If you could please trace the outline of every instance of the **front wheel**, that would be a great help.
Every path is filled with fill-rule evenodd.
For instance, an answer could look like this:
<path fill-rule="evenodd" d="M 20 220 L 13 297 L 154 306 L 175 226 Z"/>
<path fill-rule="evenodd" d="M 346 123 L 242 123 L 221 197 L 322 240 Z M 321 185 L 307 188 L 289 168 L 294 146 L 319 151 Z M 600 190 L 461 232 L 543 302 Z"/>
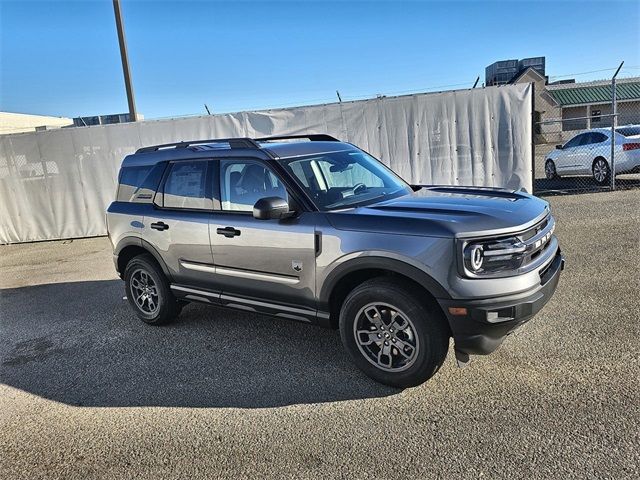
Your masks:
<path fill-rule="evenodd" d="M 358 367 L 374 380 L 387 385 L 403 388 L 419 385 L 433 376 L 443 364 L 447 354 L 449 333 L 445 318 L 437 307 L 426 302 L 413 289 L 411 285 L 402 281 L 383 278 L 377 278 L 365 282 L 353 290 L 344 301 L 340 314 L 340 333 L 343 344 Z"/>
<path fill-rule="evenodd" d="M 139 318 L 146 323 L 153 325 L 163 325 L 175 319 L 180 313 L 182 306 L 176 299 L 170 290 L 170 286 L 164 274 L 152 256 L 147 253 L 133 258 L 127 265 L 124 274 L 127 298 Z"/>
<path fill-rule="evenodd" d="M 548 159 L 545 164 L 545 174 L 546 178 L 550 180 L 558 178 L 558 176 L 556 168 L 554 161 Z"/>
<path fill-rule="evenodd" d="M 597 184 L 603 186 L 610 184 L 610 178 L 611 173 L 610 168 L 607 161 L 603 158 L 598 158 L 593 161 L 592 169 L 593 177 Z"/>

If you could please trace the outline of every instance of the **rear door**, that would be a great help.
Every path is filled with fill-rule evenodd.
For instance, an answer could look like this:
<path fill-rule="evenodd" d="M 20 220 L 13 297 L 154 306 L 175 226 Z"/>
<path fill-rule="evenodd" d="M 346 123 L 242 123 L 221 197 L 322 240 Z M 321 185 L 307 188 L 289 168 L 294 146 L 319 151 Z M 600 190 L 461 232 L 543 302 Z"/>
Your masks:
<path fill-rule="evenodd" d="M 598 157 L 603 157 L 608 160 L 610 157 L 610 143 L 606 141 L 609 139 L 608 135 L 602 132 L 591 132 L 584 157 L 581 157 L 580 169 L 579 173 L 588 174 L 592 174 L 592 167 L 594 160 Z"/>
<path fill-rule="evenodd" d="M 207 287 L 207 278 L 202 272 L 202 266 L 212 268 L 213 262 L 209 239 L 209 224 L 213 214 L 212 182 L 211 177 L 212 173 L 207 160 L 180 160 L 169 164 L 160 187 L 154 198 L 154 207 L 144 218 L 144 238 L 160 253 L 170 271 L 174 283 L 193 286 Z"/>
<path fill-rule="evenodd" d="M 210 224 L 210 236 L 215 268 L 212 278 L 214 288 L 222 291 L 221 302 L 250 310 L 262 311 L 286 317 L 305 320 L 314 315 L 315 309 L 315 212 L 301 212 L 294 218 L 279 220 L 258 220 L 253 217 L 253 206 L 258 199 L 265 197 L 281 197 L 292 203 L 291 196 L 278 174 L 264 162 L 254 159 L 223 159 L 212 162 L 218 167 L 218 181 L 215 185 L 221 208 L 212 216 Z"/>

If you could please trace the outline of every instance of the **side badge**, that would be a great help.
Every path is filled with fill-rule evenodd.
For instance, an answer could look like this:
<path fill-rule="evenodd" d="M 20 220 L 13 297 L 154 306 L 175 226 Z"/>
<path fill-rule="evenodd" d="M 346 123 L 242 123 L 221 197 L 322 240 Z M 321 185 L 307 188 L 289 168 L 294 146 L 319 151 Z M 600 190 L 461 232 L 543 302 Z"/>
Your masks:
<path fill-rule="evenodd" d="M 292 261 L 292 266 L 293 270 L 297 272 L 301 272 L 303 269 L 303 265 L 301 261 L 294 261 L 296 260 Z"/>

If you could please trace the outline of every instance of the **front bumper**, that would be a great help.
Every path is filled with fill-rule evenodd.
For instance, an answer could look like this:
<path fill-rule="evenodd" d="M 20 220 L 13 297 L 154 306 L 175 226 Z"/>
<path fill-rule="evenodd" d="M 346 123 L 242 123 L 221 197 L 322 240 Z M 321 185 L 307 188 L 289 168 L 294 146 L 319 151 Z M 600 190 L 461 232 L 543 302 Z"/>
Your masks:
<path fill-rule="evenodd" d="M 517 295 L 478 300 L 439 300 L 441 307 L 448 319 L 455 342 L 455 351 L 467 354 L 489 354 L 499 347 L 505 337 L 530 319 L 541 310 L 553 295 L 559 282 L 560 274 L 564 267 L 564 259 L 559 248 L 553 260 L 540 274 L 540 284 L 533 289 Z M 454 315 L 450 314 L 450 308 L 466 308 L 466 315 Z"/>

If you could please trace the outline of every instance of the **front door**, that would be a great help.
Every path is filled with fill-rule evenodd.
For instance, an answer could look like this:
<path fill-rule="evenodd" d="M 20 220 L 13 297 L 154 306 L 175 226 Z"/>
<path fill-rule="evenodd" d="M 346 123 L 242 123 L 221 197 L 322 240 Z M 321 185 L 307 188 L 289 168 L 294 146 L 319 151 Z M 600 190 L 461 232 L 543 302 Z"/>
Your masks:
<path fill-rule="evenodd" d="M 558 173 L 565 173 L 565 174 L 573 172 L 579 164 L 582 151 L 581 142 L 586 139 L 586 134 L 581 134 L 576 136 L 566 143 L 557 158 L 556 167 Z"/>
<path fill-rule="evenodd" d="M 252 216 L 253 206 L 258 199 L 265 197 L 280 197 L 289 200 L 289 195 L 279 178 L 265 163 L 255 160 L 230 159 L 212 162 L 219 167 L 219 186 L 220 210 L 212 216 L 209 230 L 215 267 L 214 284 L 222 293 L 222 303 L 251 310 L 262 311 L 288 317 L 302 319 L 315 309 L 315 212 L 302 212 L 294 218 L 279 220 L 257 220 Z"/>

